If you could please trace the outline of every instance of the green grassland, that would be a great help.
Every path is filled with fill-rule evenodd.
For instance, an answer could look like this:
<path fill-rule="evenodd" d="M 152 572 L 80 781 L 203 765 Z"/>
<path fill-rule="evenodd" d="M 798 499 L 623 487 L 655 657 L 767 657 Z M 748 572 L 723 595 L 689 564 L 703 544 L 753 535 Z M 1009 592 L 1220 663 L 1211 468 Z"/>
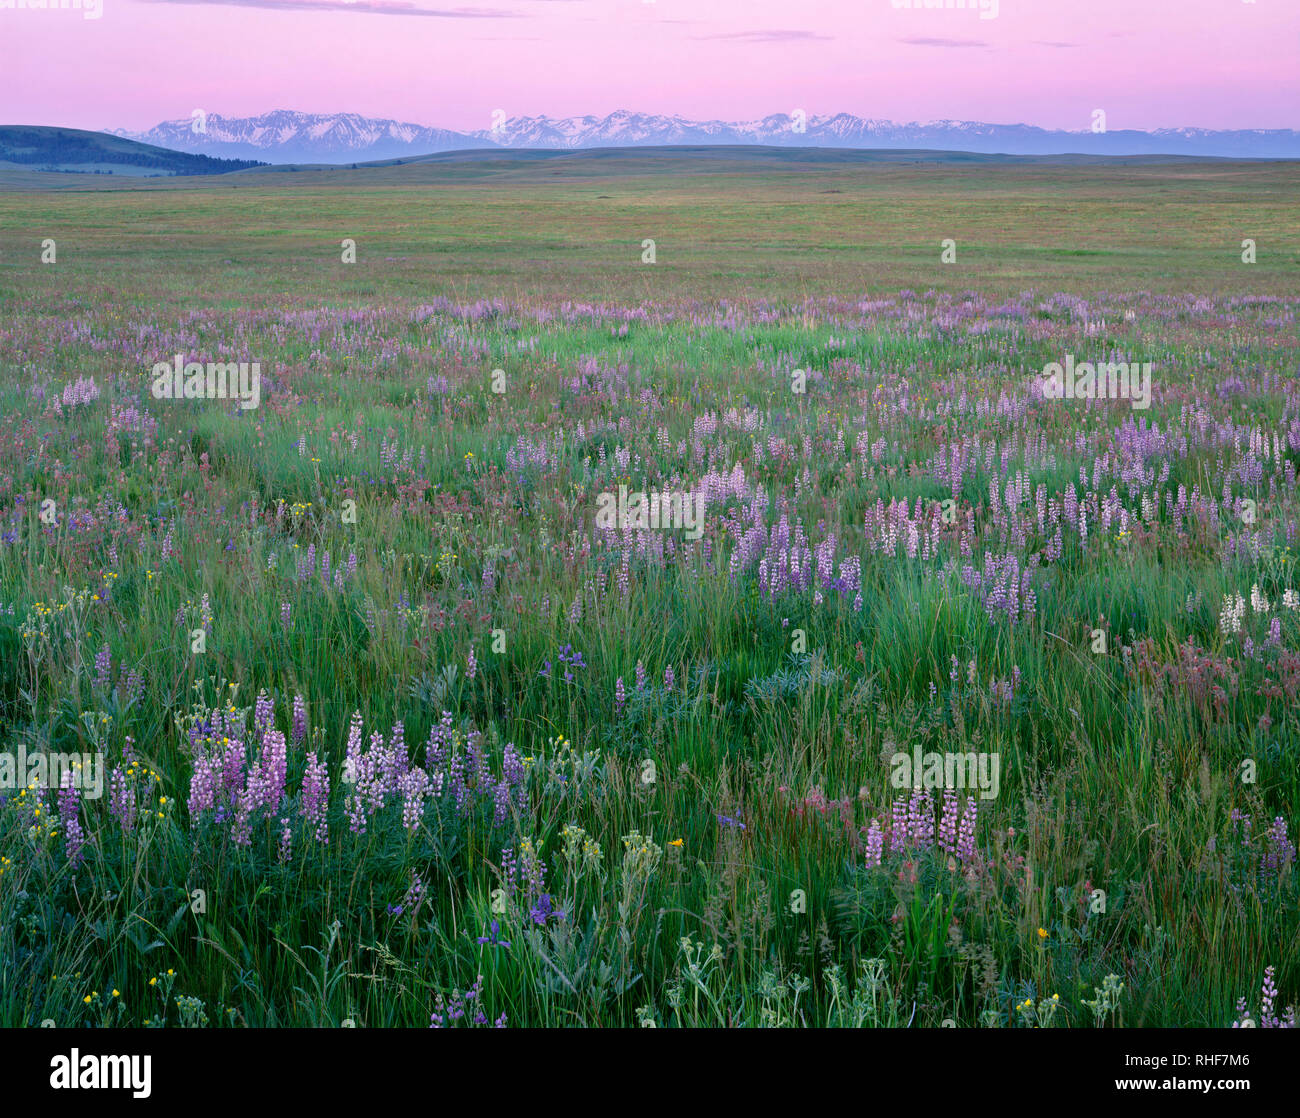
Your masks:
<path fill-rule="evenodd" d="M 0 262 L 19 269 L 25 286 L 56 278 L 32 269 L 43 237 L 64 238 L 63 268 L 116 290 L 186 295 L 195 287 L 227 300 L 419 298 L 432 293 L 461 297 L 614 299 L 798 297 L 907 288 L 1012 292 L 1025 288 L 1274 294 L 1291 293 L 1300 256 L 1295 222 L 1300 171 L 1293 163 L 1086 161 L 1067 163 L 880 159 L 855 163 L 770 157 L 700 158 L 623 151 L 548 158 L 445 159 L 357 169 L 252 171 L 212 178 L 130 181 L 88 187 L 85 176 L 45 176 L 58 190 L 0 192 Z M 357 265 L 341 268 L 339 244 L 346 237 L 357 241 Z M 1258 244 L 1258 263 L 1243 268 L 1240 242 L 1250 237 Z M 957 263 L 939 268 L 940 241 L 957 241 Z M 656 240 L 657 265 L 641 265 L 641 241 Z M 10 185 L 31 185 L 34 173 L 15 173 Z"/>

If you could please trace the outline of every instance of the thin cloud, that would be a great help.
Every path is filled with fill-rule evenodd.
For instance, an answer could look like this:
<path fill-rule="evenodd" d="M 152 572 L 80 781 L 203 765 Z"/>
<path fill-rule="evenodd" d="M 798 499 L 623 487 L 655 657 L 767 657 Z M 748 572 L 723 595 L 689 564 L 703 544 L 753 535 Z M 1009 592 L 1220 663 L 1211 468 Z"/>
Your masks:
<path fill-rule="evenodd" d="M 757 42 L 784 42 L 800 40 L 827 40 L 831 37 L 803 30 L 760 30 L 713 35 L 693 36 L 698 40 L 723 40 Z"/>
<path fill-rule="evenodd" d="M 1076 48 L 1081 44 L 1066 42 L 1044 41 L 1035 41 L 1039 45 L 1056 48 Z"/>
<path fill-rule="evenodd" d="M 907 45 L 948 48 L 985 48 L 989 46 L 988 42 L 982 40 L 923 37 L 910 37 L 897 40 Z"/>
<path fill-rule="evenodd" d="M 246 7 L 285 12 L 301 11 L 328 12 L 350 12 L 366 14 L 454 19 L 482 19 L 519 18 L 520 14 L 510 10 L 478 8 L 436 9 L 421 8 L 407 0 L 144 0 L 150 3 L 191 5 L 204 4 Z"/>

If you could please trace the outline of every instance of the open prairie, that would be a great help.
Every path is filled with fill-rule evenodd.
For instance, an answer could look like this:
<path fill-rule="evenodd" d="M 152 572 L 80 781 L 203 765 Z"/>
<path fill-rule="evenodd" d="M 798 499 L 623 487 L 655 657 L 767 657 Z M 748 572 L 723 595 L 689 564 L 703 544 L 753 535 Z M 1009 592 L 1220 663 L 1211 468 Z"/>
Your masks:
<path fill-rule="evenodd" d="M 383 167 L 244 171 L 212 178 L 115 180 L 0 171 L 0 717 L 0 891 L 0 1025 L 804 1025 L 1062 1027 L 1277 1024 L 1300 997 L 1300 820 L 1299 165 L 670 150 L 430 159 Z"/>
<path fill-rule="evenodd" d="M 651 300 L 840 297 L 905 289 L 1092 292 L 1096 290 L 1294 295 L 1299 261 L 1300 166 L 1290 162 L 1046 160 L 972 155 L 821 150 L 668 149 L 565 153 L 453 153 L 392 166 L 291 171 L 281 167 L 206 178 L 103 181 L 89 176 L 0 172 L 0 284 L 22 279 L 25 295 L 70 292 L 70 276 L 140 298 L 193 298 L 197 285 L 213 300 L 310 301 L 445 297 Z M 38 269 L 41 239 L 67 234 L 57 270 Z M 1248 237 L 1260 246 L 1255 266 L 1242 267 L 1241 242 Z M 940 267 L 940 242 L 949 237 L 957 244 L 956 263 Z M 357 241 L 356 266 L 340 267 L 343 238 Z M 656 240 L 656 267 L 641 265 L 642 240 Z"/>

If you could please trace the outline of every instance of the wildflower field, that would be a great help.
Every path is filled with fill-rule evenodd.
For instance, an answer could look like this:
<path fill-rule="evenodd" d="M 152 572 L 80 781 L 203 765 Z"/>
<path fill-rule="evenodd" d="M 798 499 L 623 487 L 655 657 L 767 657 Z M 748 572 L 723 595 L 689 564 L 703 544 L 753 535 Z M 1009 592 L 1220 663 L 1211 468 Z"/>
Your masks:
<path fill-rule="evenodd" d="M 645 155 L 553 175 L 522 163 L 257 175 L 91 189 L 65 175 L 43 193 L 16 179 L 0 195 L 0 752 L 0 921 L 0 1026 L 539 1026 L 1204 1027 L 1293 1025 L 1300 996 L 1300 899 L 1294 858 L 1300 811 L 1300 398 L 1295 165 L 946 167 L 731 164 L 699 170 Z M 158 363 L 257 362 L 258 404 L 158 396 Z M 1040 374 L 1067 362 L 1150 364 L 1149 408 L 1126 398 L 1053 398 Z M 35 757 L 79 757 L 56 781 Z"/>

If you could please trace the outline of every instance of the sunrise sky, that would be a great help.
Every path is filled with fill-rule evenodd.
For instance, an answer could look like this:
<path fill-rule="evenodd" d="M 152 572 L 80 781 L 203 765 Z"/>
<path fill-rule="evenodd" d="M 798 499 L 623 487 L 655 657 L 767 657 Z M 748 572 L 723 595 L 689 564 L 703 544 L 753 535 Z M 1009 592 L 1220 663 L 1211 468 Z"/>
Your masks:
<path fill-rule="evenodd" d="M 1105 109 L 1109 129 L 1187 126 L 1218 128 L 1300 128 L 1300 1 L 1289 0 L 999 0 L 996 18 L 982 18 L 979 10 L 908 10 L 885 0 L 497 0 L 482 4 L 435 0 L 103 0 L 100 19 L 75 10 L 17 10 L 4 7 L 26 0 L 0 0 L 0 122 L 141 130 L 199 109 L 228 116 L 255 115 L 278 107 L 309 112 L 347 111 L 460 130 L 489 128 L 494 108 L 515 115 L 567 116 L 627 109 L 705 119 L 741 120 L 801 108 L 811 116 L 839 112 L 898 121 L 956 119 L 1086 130 L 1095 108 Z"/>

